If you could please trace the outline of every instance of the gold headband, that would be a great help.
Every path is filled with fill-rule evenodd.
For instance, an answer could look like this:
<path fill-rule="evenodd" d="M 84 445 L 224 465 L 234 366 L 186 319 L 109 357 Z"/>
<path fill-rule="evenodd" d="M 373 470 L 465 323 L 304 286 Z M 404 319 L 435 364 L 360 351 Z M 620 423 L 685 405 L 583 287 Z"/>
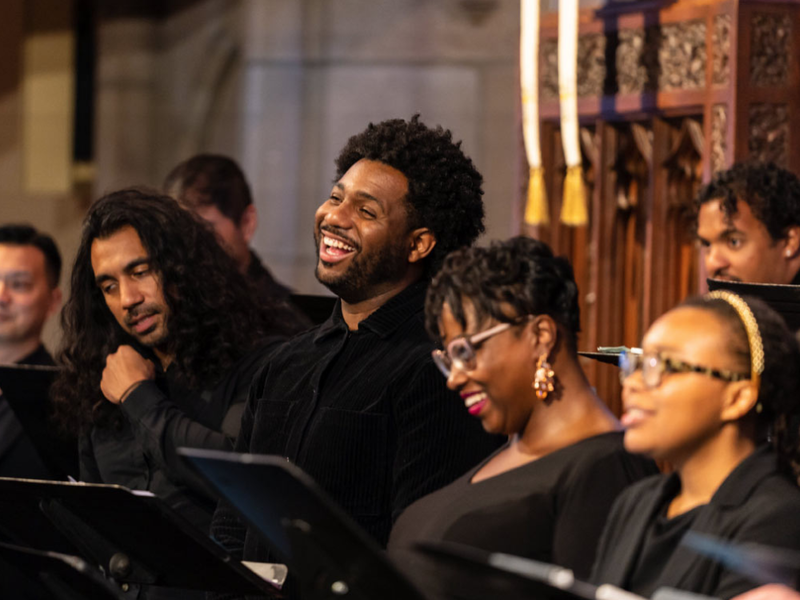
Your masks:
<path fill-rule="evenodd" d="M 739 296 L 727 290 L 718 290 L 707 294 L 704 298 L 711 299 L 719 299 L 725 301 L 734 308 L 741 320 L 745 328 L 747 334 L 751 360 L 751 381 L 755 386 L 757 390 L 760 386 L 760 377 L 764 370 L 764 354 L 763 345 L 757 322 L 749 305 Z"/>

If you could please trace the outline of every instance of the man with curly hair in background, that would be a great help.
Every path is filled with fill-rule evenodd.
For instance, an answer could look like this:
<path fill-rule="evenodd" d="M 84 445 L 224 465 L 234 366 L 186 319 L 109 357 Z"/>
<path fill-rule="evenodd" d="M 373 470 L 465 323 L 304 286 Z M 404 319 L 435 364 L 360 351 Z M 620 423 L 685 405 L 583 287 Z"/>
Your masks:
<path fill-rule="evenodd" d="M 704 259 L 708 277 L 750 283 L 791 284 L 800 286 L 800 179 L 794 174 L 771 163 L 740 163 L 717 174 L 711 182 L 701 190 L 695 202 L 697 236 L 704 251 Z"/>
<path fill-rule="evenodd" d="M 409 121 L 397 119 L 369 125 L 365 131 L 349 139 L 336 161 L 337 176 L 329 197 L 316 211 L 314 233 L 317 255 L 316 277 L 340 298 L 328 321 L 284 344 L 255 381 L 245 411 L 236 451 L 284 456 L 312 476 L 348 514 L 384 547 L 392 524 L 404 508 L 418 498 L 450 482 L 495 449 L 501 440 L 484 433 L 478 421 L 470 417 L 459 395 L 446 389 L 446 383 L 430 358 L 434 346 L 425 333 L 423 306 L 428 282 L 448 252 L 473 243 L 483 228 L 482 177 L 446 130 L 426 127 L 416 116 Z M 223 502 L 215 515 L 211 534 L 232 553 L 247 560 L 266 560 L 269 551 Z"/>
<path fill-rule="evenodd" d="M 232 450 L 249 385 L 264 356 L 291 332 L 254 301 L 256 293 L 217 242 L 211 229 L 173 199 L 137 190 L 124 190 L 107 195 L 93 205 L 84 222 L 82 238 L 72 272 L 71 295 L 62 315 L 64 342 L 58 360 L 64 367 L 53 391 L 57 415 L 64 428 L 80 435 L 81 481 L 122 485 L 132 489 L 151 491 L 207 532 L 216 499 L 175 453 L 179 446 Z"/>

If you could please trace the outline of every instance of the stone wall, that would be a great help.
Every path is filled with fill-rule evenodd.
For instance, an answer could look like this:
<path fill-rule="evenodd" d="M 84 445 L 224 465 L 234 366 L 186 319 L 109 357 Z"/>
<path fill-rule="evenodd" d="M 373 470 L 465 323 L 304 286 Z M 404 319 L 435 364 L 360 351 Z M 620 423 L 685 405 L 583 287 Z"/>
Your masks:
<path fill-rule="evenodd" d="M 0 38 L 0 222 L 28 221 L 53 234 L 64 253 L 66 283 L 88 201 L 106 192 L 130 185 L 158 186 L 172 165 L 201 150 L 228 154 L 240 161 L 251 181 L 261 221 L 253 245 L 280 278 L 302 293 L 324 293 L 313 277 L 314 256 L 311 235 L 314 210 L 328 195 L 334 173 L 333 158 L 349 136 L 363 129 L 368 122 L 420 113 L 425 122 L 449 127 L 485 176 L 488 239 L 505 238 L 518 231 L 519 138 L 517 108 L 518 0 L 165 0 L 97 2 L 98 17 L 96 82 L 94 186 L 82 196 L 70 175 L 69 139 L 60 132 L 71 123 L 71 2 L 64 0 L 6 0 Z M 29 126 L 54 117 L 59 136 L 56 151 L 30 156 Z M 38 83 L 56 84 L 45 103 L 30 102 Z M 30 61 L 30 51 L 54 43 L 62 50 L 43 53 L 52 61 Z M 51 347 L 58 344 L 58 329 L 53 322 L 45 335 Z M 32 182 L 25 179 L 31 160 L 38 161 Z M 49 17 L 41 23 L 35 14 Z"/>
<path fill-rule="evenodd" d="M 420 113 L 426 122 L 451 128 L 486 177 L 487 237 L 504 238 L 516 231 L 515 209 L 518 151 L 516 104 L 519 1 L 500 0 L 496 2 L 361 0 L 207 0 L 186 4 L 165 16 L 119 16 L 103 21 L 100 33 L 97 154 L 99 191 L 134 183 L 157 185 L 175 162 L 200 150 L 227 153 L 240 160 L 251 181 L 261 221 L 253 245 L 280 278 L 302 292 L 323 292 L 314 279 L 311 225 L 316 207 L 327 197 L 334 172 L 332 160 L 349 135 L 362 130 L 368 122 Z"/>

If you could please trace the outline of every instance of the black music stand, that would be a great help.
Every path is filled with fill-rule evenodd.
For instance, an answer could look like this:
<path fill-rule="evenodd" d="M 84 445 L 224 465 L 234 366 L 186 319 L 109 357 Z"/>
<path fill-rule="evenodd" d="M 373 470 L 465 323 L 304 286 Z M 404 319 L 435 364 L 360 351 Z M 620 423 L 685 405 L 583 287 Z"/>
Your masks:
<path fill-rule="evenodd" d="M 124 600 L 120 589 L 104 577 L 102 572 L 78 557 L 51 552 L 38 551 L 0 542 L 0 570 L 9 569 L 13 572 L 3 574 L 0 578 L 0 598 L 22 598 L 36 600 L 74 600 L 78 598 L 90 598 L 100 600 Z"/>
<path fill-rule="evenodd" d="M 762 300 L 783 317 L 789 329 L 793 332 L 800 332 L 800 285 L 790 285 L 736 282 L 714 279 L 706 279 L 710 291 L 727 290 L 742 296 L 748 296 Z"/>
<path fill-rule="evenodd" d="M 424 600 L 424 595 L 396 569 L 373 539 L 360 529 L 316 484 L 307 474 L 281 457 L 231 453 L 207 450 L 182 448 L 178 450 L 218 491 L 264 538 L 296 577 L 304 600 L 328 600 L 345 595 L 355 600 Z"/>
<path fill-rule="evenodd" d="M 56 430 L 50 415 L 49 392 L 51 385 L 60 370 L 56 367 L 31 365 L 0 365 L 0 388 L 3 397 L 9 404 L 44 466 L 50 474 L 50 479 L 68 480 L 68 475 L 77 478 L 79 470 L 78 463 L 77 439 L 68 436 Z"/>
<path fill-rule="evenodd" d="M 728 569 L 743 574 L 759 585 L 778 583 L 795 589 L 800 581 L 800 551 L 754 543 L 734 543 L 709 535 L 690 531 L 681 539 L 681 545 L 718 562 Z"/>
<path fill-rule="evenodd" d="M 486 598 L 502 598 L 506 600 L 554 599 L 565 600 L 595 600 L 598 587 L 576 579 L 570 570 L 549 564 L 500 553 L 494 553 L 460 544 L 445 542 L 433 543 L 427 542 L 418 544 L 415 549 L 434 562 L 442 575 L 438 580 L 439 587 L 435 591 L 438 595 L 466 600 L 482 600 Z"/>
<path fill-rule="evenodd" d="M 264 580 L 238 561 L 232 560 L 222 547 L 149 492 L 132 491 L 120 486 L 0 478 L 0 532 L 13 544 L 80 556 L 95 565 L 102 565 L 115 580 L 128 583 L 217 592 L 231 592 L 272 597 L 280 595 L 278 586 Z"/>

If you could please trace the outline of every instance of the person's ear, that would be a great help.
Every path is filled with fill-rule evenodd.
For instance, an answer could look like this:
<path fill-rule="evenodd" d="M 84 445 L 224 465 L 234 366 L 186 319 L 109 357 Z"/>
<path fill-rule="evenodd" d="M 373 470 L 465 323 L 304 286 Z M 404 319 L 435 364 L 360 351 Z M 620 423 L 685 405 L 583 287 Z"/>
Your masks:
<path fill-rule="evenodd" d="M 410 251 L 408 257 L 409 263 L 416 263 L 421 261 L 428 256 L 433 250 L 437 241 L 433 232 L 427 228 L 419 228 L 414 230 L 409 234 L 410 244 Z"/>
<path fill-rule="evenodd" d="M 558 327 L 554 320 L 548 315 L 539 315 L 526 324 L 526 328 L 530 333 L 530 340 L 533 357 L 537 357 L 543 354 L 549 356 L 555 346 L 558 336 Z"/>
<path fill-rule="evenodd" d="M 57 287 L 50 291 L 50 301 L 46 315 L 47 319 L 58 311 L 61 305 L 62 299 L 62 292 L 60 288 Z"/>
<path fill-rule="evenodd" d="M 732 382 L 726 387 L 720 417 L 723 422 L 731 422 L 736 421 L 742 418 L 755 408 L 758 402 L 758 392 L 756 388 L 750 380 L 742 380 L 744 381 Z"/>
<path fill-rule="evenodd" d="M 784 257 L 790 260 L 800 256 L 800 226 L 795 225 L 789 227 L 786 231 L 786 233 L 783 239 L 784 245 Z"/>
<path fill-rule="evenodd" d="M 251 204 L 247 206 L 242 214 L 239 224 L 239 229 L 245 242 L 249 244 L 255 232 L 257 225 L 257 214 L 255 205 Z"/>

